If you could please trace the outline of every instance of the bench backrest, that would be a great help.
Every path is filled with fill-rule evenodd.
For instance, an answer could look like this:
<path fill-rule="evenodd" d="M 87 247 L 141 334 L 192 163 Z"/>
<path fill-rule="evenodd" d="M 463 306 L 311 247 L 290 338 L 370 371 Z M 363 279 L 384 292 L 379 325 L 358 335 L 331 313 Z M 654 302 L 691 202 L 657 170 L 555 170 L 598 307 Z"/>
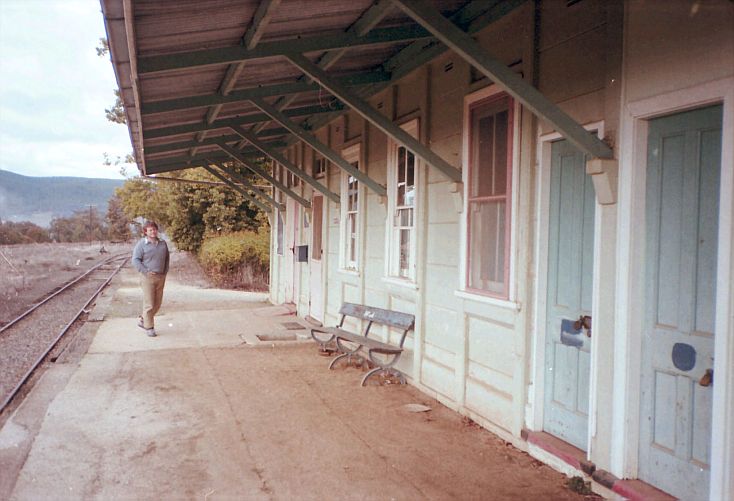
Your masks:
<path fill-rule="evenodd" d="M 340 314 L 344 316 L 348 316 L 357 318 L 375 323 L 406 330 L 413 328 L 415 320 L 414 315 L 401 312 L 363 305 L 351 303 L 344 303 L 340 309 Z"/>

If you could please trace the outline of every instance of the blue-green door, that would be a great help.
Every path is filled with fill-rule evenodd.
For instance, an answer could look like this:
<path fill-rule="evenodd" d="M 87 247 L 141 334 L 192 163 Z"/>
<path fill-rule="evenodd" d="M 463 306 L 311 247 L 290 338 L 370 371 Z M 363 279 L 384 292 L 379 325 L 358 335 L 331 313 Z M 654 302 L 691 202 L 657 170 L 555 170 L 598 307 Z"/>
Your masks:
<path fill-rule="evenodd" d="M 706 371 L 713 368 L 717 247 L 721 150 L 722 107 L 715 106 L 665 117 L 649 121 L 646 199 L 646 326 L 643 335 L 639 477 L 678 497 L 685 499 L 707 499 L 708 495 L 712 399 L 713 383 L 706 377 Z"/>
<path fill-rule="evenodd" d="M 583 450 L 587 448 L 591 338 L 588 330 L 575 328 L 574 324 L 582 315 L 591 316 L 595 198 L 591 177 L 585 174 L 585 156 L 566 140 L 553 142 L 552 147 L 547 306 L 544 430 Z"/>

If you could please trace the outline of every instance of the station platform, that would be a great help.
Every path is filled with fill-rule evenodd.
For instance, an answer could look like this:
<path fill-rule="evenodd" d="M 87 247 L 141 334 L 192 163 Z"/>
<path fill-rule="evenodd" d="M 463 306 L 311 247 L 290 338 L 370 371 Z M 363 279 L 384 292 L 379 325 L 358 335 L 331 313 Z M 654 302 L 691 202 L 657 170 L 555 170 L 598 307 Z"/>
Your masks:
<path fill-rule="evenodd" d="M 407 499 L 584 499 L 566 487 L 566 478 L 410 386 L 392 385 L 359 387 L 362 371 L 353 367 L 327 370 L 329 359 L 318 354 L 316 345 L 309 340 L 306 324 L 283 307 L 270 305 L 263 294 L 193 287 L 168 276 L 161 315 L 156 318 L 157 337 L 150 338 L 135 324 L 142 300 L 136 273 L 128 266 L 98 300 L 76 342 L 45 373 L 0 431 L 0 499 L 23 500 L 56 499 Z"/>

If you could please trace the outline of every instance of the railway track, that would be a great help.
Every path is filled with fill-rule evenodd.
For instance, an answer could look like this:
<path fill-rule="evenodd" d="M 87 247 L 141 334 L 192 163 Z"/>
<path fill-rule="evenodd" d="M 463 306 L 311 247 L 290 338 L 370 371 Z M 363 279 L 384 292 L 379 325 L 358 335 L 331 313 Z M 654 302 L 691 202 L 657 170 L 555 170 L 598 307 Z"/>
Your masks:
<path fill-rule="evenodd" d="M 55 359 L 63 349 L 60 343 L 79 321 L 99 294 L 119 271 L 127 261 L 127 254 L 118 254 L 98 264 L 57 290 L 53 291 L 26 311 L 0 328 L 0 415 L 18 394 L 34 373 L 48 358 Z"/>

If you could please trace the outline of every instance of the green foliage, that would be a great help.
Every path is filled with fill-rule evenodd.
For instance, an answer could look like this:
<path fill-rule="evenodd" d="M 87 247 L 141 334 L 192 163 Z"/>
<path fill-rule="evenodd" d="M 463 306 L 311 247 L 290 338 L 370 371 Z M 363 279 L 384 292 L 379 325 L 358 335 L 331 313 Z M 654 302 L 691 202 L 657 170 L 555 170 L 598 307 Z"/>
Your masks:
<path fill-rule="evenodd" d="M 50 242 L 51 239 L 48 231 L 41 227 L 33 223 L 25 221 L 23 222 L 13 222 L 8 221 L 4 222 L 0 222 L 0 245 L 8 245 L 26 243 L 37 243 Z"/>
<path fill-rule="evenodd" d="M 267 228 L 267 218 L 258 208 L 247 201 L 238 193 L 227 186 L 216 186 L 183 182 L 155 181 L 139 178 L 133 178 L 127 180 L 122 188 L 115 192 L 120 198 L 125 215 L 130 219 L 141 217 L 154 220 L 160 224 L 179 250 L 198 252 L 205 237 L 226 233 L 248 230 L 255 231 L 262 227 Z M 197 169 L 191 169 L 175 174 L 181 180 L 200 181 L 220 181 L 204 171 Z M 242 174 L 254 183 L 253 175 Z"/>
<path fill-rule="evenodd" d="M 157 183 L 141 178 L 127 179 L 121 187 L 115 190 L 115 197 L 119 198 L 124 214 L 130 220 L 140 217 L 150 220 L 153 220 L 165 225 L 166 213 L 167 212 L 165 207 L 166 201 L 164 196 L 160 194 L 160 188 Z"/>
<path fill-rule="evenodd" d="M 99 57 L 103 57 L 109 53 L 109 43 L 107 38 L 99 38 L 99 45 L 95 48 L 96 52 Z"/>
<path fill-rule="evenodd" d="M 252 277 L 260 277 L 259 282 L 266 283 L 269 270 L 269 249 L 270 235 L 268 229 L 260 231 L 241 231 L 220 235 L 207 237 L 204 241 L 198 254 L 200 262 L 209 275 L 213 277 L 216 283 L 231 283 L 232 278 L 236 280 L 244 275 L 248 277 L 250 283 L 244 283 L 238 284 L 246 287 L 254 285 Z"/>
<path fill-rule="evenodd" d="M 122 99 L 120 90 L 116 89 L 114 92 L 116 98 L 115 102 L 113 106 L 109 108 L 105 108 L 105 115 L 108 120 L 114 123 L 122 124 L 126 124 L 127 120 Z"/>
<path fill-rule="evenodd" d="M 91 208 L 75 211 L 73 215 L 69 217 L 61 217 L 53 219 L 50 224 L 50 228 L 49 232 L 52 239 L 58 242 L 77 242 L 103 240 L 106 235 L 106 230 L 103 219 L 95 207 L 89 207 Z"/>
<path fill-rule="evenodd" d="M 132 221 L 125 215 L 120 198 L 116 195 L 109 200 L 106 218 L 107 228 L 107 239 L 114 241 L 128 241 L 131 237 L 130 225 Z"/>

